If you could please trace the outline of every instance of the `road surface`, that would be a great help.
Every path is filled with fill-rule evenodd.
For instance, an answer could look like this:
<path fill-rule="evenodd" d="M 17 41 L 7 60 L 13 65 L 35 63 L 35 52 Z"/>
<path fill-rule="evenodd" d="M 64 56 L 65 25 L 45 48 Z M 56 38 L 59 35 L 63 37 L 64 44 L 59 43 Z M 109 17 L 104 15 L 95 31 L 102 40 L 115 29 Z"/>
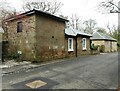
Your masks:
<path fill-rule="evenodd" d="M 63 59 L 63 61 L 51 64 L 48 64 L 37 68 L 21 71 L 18 73 L 11 74 L 7 75 L 3 75 L 2 79 L 3 83 L 2 82 L 3 89 L 32 89 L 29 87 L 25 85 L 27 84 L 36 81 L 40 80 L 46 83 L 46 85 L 36 88 L 39 89 L 114 89 L 118 87 L 118 54 L 117 52 L 115 53 L 108 53 L 96 55 L 83 56 L 81 57 L 67 59 Z"/>

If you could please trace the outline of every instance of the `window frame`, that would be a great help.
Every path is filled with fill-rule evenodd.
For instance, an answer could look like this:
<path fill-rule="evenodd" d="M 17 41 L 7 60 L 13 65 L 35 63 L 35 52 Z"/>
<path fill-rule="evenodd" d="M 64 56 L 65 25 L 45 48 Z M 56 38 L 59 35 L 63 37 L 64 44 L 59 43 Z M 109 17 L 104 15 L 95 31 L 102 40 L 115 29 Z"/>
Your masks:
<path fill-rule="evenodd" d="M 22 21 L 18 21 L 17 24 L 17 33 L 24 31 L 23 30 L 23 26 Z"/>
<path fill-rule="evenodd" d="M 74 51 L 73 46 L 73 38 L 68 38 L 68 51 Z M 71 41 L 71 49 L 70 46 L 70 39 Z"/>
<path fill-rule="evenodd" d="M 82 50 L 87 50 L 87 39 L 86 38 L 82 38 Z M 83 41 L 85 44 L 83 47 Z M 84 41 L 84 40 L 85 40 L 86 41 Z"/>

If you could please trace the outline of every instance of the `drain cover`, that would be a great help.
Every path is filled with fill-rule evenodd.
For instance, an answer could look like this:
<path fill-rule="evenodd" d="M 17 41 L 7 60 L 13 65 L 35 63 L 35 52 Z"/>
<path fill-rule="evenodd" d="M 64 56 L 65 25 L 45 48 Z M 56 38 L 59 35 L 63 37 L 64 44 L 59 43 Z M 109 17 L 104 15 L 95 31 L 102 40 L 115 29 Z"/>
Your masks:
<path fill-rule="evenodd" d="M 35 81 L 25 84 L 27 86 L 33 89 L 39 88 L 47 84 L 47 83 L 40 80 L 35 80 Z"/>
<path fill-rule="evenodd" d="M 55 81 L 47 78 L 44 78 L 44 77 L 36 77 L 36 78 L 29 79 L 18 83 L 16 83 L 11 85 L 14 88 L 17 89 L 17 91 L 19 91 L 19 89 L 49 89 L 52 88 L 53 86 L 58 85 L 59 83 Z M 20 91 L 22 91 L 22 90 L 20 90 Z M 23 91 L 24 91 L 24 90 Z M 25 90 L 26 91 L 26 90 Z M 31 91 L 31 90 L 30 91 Z"/>

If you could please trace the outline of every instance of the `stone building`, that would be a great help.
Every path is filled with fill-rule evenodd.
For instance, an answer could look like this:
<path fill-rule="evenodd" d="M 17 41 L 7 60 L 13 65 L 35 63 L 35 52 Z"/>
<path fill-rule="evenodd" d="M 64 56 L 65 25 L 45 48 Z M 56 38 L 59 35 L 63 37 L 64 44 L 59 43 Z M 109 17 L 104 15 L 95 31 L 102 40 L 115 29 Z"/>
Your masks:
<path fill-rule="evenodd" d="M 19 54 L 22 56 L 23 60 L 39 60 L 37 61 L 50 60 L 60 58 L 66 57 L 65 56 L 65 49 L 64 42 L 65 36 L 64 32 L 66 25 L 67 24 L 65 24 L 68 20 L 52 15 L 51 14 L 36 10 L 32 10 L 27 12 L 26 12 L 8 19 L 6 20 L 7 24 L 8 37 L 9 45 L 8 51 L 10 55 Z"/>
<path fill-rule="evenodd" d="M 106 34 L 101 33 L 97 32 L 96 33 L 95 32 L 91 38 L 93 44 L 96 45 L 100 45 L 98 46 L 104 45 L 105 49 L 104 52 L 112 52 L 117 51 L 117 43 L 116 39 L 115 39 L 111 37 Z"/>
<path fill-rule="evenodd" d="M 70 35 L 66 33 L 66 22 L 68 22 L 68 20 L 52 15 L 51 14 L 36 10 L 32 10 L 27 12 L 26 12 L 13 17 L 6 20 L 8 35 L 8 44 L 9 42 L 8 53 L 10 55 L 21 55 L 22 59 L 25 60 L 29 60 L 33 61 L 35 60 L 40 61 L 44 61 L 62 58 L 70 56 L 74 56 L 82 54 L 89 54 L 90 48 L 90 40 L 89 42 L 90 36 L 87 34 L 81 34 L 79 30 L 78 32 L 76 29 L 76 35 L 74 36 L 72 36 L 72 32 Z M 84 47 L 86 48 L 81 49 L 82 43 L 84 43 Z M 73 50 L 71 48 L 70 50 L 71 44 L 72 43 L 73 43 L 72 45 L 74 45 Z M 70 45 L 67 44 L 69 43 Z M 71 31 L 70 29 L 69 31 Z M 68 47 L 69 46 L 69 49 Z"/>
<path fill-rule="evenodd" d="M 85 55 L 89 55 L 91 53 L 90 49 L 91 51 L 90 46 L 90 39 L 91 35 L 86 33 L 84 33 L 78 30 L 74 29 L 70 27 L 71 28 L 66 28 L 65 31 L 65 38 L 66 50 L 65 48 L 66 52 L 65 50 L 66 54 L 67 57 L 76 56 Z"/>

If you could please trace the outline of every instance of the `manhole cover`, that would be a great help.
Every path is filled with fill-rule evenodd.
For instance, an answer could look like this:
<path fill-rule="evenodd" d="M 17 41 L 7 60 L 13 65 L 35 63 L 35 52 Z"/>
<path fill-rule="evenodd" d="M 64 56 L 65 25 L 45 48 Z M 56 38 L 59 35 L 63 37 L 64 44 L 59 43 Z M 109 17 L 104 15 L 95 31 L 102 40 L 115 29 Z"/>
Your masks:
<path fill-rule="evenodd" d="M 47 78 L 41 77 L 36 77 L 38 78 L 34 78 L 30 79 L 17 83 L 11 85 L 11 86 L 19 91 L 19 89 L 48 89 L 52 88 L 54 86 L 59 84 L 59 83 L 53 80 Z M 20 91 L 21 91 L 22 90 L 20 90 Z"/>
<path fill-rule="evenodd" d="M 40 80 L 35 80 L 35 81 L 25 84 L 27 86 L 33 89 L 42 87 L 43 86 L 47 84 L 47 83 Z"/>

